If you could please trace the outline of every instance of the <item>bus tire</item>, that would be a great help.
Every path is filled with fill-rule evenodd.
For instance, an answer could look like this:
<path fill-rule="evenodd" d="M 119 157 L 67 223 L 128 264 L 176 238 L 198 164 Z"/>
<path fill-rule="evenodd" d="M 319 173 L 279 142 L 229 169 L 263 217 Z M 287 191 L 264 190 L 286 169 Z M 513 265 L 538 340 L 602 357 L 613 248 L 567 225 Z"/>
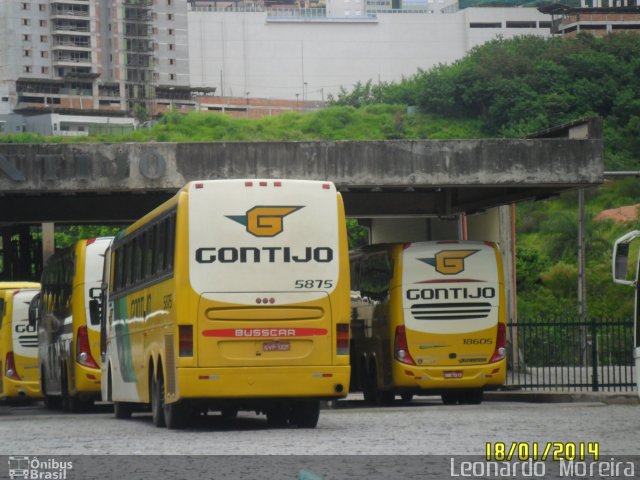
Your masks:
<path fill-rule="evenodd" d="M 41 383 L 41 391 L 44 401 L 44 405 L 46 409 L 53 410 L 57 410 L 61 408 L 61 401 L 60 397 L 56 396 L 48 395 L 46 388 L 46 380 L 44 366 L 41 369 L 41 375 L 40 379 Z"/>
<path fill-rule="evenodd" d="M 237 417 L 239 409 L 235 407 L 226 407 L 221 409 L 221 416 L 225 419 L 234 419 Z"/>
<path fill-rule="evenodd" d="M 459 399 L 459 393 L 449 392 L 441 394 L 441 396 L 443 404 L 448 405 L 454 405 L 458 403 Z"/>
<path fill-rule="evenodd" d="M 474 405 L 481 404 L 483 399 L 483 389 L 469 389 L 464 391 L 460 392 L 459 397 L 459 404 L 467 404 Z"/>
<path fill-rule="evenodd" d="M 189 405 L 183 402 L 176 402 L 172 403 L 164 403 L 164 416 L 166 427 L 169 429 L 184 429 L 187 425 L 189 418 Z M 164 385 L 163 387 L 163 394 L 164 392 Z"/>
<path fill-rule="evenodd" d="M 319 419 L 320 409 L 320 404 L 319 400 L 303 400 L 293 404 L 291 412 L 290 422 L 300 428 L 316 428 Z"/>
<path fill-rule="evenodd" d="M 286 427 L 289 422 L 290 412 L 286 405 L 282 404 L 278 404 L 266 410 L 267 424 L 268 422 L 269 427 L 277 428 Z"/>
<path fill-rule="evenodd" d="M 127 419 L 131 418 L 132 413 L 133 409 L 131 404 L 124 402 L 113 402 L 114 414 L 115 418 L 120 419 Z"/>
<path fill-rule="evenodd" d="M 157 381 L 152 370 L 150 374 L 150 394 L 151 404 L 152 420 L 154 425 L 159 428 L 165 427 L 164 402 L 164 384 L 161 366 L 158 366 Z"/>

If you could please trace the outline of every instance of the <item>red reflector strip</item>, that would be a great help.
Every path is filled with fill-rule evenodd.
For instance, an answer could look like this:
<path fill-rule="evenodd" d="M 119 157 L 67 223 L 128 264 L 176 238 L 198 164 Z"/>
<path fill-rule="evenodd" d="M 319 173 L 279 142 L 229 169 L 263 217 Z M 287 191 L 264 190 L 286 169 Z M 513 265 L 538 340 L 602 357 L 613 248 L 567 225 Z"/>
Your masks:
<path fill-rule="evenodd" d="M 245 187 L 251 187 L 253 186 L 253 182 L 249 181 L 246 181 L 245 183 Z"/>
<path fill-rule="evenodd" d="M 329 378 L 333 377 L 333 374 L 331 373 L 313 373 L 312 376 L 314 378 Z"/>
<path fill-rule="evenodd" d="M 336 355 L 349 355 L 349 343 L 350 335 L 349 324 L 336 324 Z"/>
<path fill-rule="evenodd" d="M 96 238 L 92 238 L 87 240 L 86 245 L 88 246 L 92 244 L 96 241 Z"/>
<path fill-rule="evenodd" d="M 325 183 L 325 184 L 322 185 L 322 188 L 325 189 L 329 189 L 331 188 L 330 184 Z"/>
<path fill-rule="evenodd" d="M 247 328 L 206 330 L 201 333 L 205 337 L 232 338 L 267 338 L 292 337 L 325 336 L 329 332 L 325 329 L 317 328 L 288 328 L 274 327 L 272 328 Z"/>
<path fill-rule="evenodd" d="M 196 189 L 201 189 L 205 186 L 201 183 L 196 183 L 195 186 Z"/>
<path fill-rule="evenodd" d="M 193 356 L 193 329 L 191 325 L 178 325 L 179 333 L 179 357 L 189 357 Z"/>
<path fill-rule="evenodd" d="M 261 187 L 265 187 L 267 186 L 267 182 L 261 182 L 263 181 L 259 182 L 259 184 Z"/>
<path fill-rule="evenodd" d="M 278 181 L 276 182 L 274 182 L 274 186 L 276 187 L 280 187 L 282 186 L 282 182 Z"/>
<path fill-rule="evenodd" d="M 414 376 L 414 373 L 408 370 L 405 370 L 404 373 L 409 376 Z"/>

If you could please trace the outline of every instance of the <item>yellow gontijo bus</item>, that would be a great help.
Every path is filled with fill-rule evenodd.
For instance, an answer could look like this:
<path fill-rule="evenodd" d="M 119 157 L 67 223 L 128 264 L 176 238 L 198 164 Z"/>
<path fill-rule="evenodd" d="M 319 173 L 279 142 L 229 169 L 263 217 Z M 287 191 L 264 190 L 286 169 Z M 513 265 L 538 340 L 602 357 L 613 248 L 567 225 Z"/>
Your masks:
<path fill-rule="evenodd" d="M 104 313 L 102 379 L 103 399 L 113 401 L 116 418 L 128 418 L 136 407 L 150 404 L 154 425 L 181 429 L 192 415 L 212 410 L 234 415 L 239 409 L 266 413 L 269 424 L 315 428 L 318 420 L 319 400 L 345 397 L 349 382 L 349 289 L 348 250 L 342 198 L 331 182 L 287 180 L 222 180 L 190 182 L 174 197 L 126 229 L 112 244 L 110 262 L 105 268 L 106 306 Z"/>
<path fill-rule="evenodd" d="M 43 270 L 38 317 L 38 335 L 41 388 L 47 407 L 64 409 L 73 412 L 89 409 L 100 396 L 100 367 L 99 363 L 100 317 L 95 300 L 100 297 L 105 251 L 112 241 L 112 236 L 78 241 L 73 246 L 57 252 L 49 258 Z"/>
<path fill-rule="evenodd" d="M 367 402 L 382 404 L 391 403 L 397 394 L 409 401 L 414 394 L 441 394 L 444 404 L 467 403 L 481 403 L 485 387 L 504 385 L 506 374 L 505 341 L 506 331 L 505 291 L 500 253 L 496 245 L 490 242 L 448 241 L 381 245 L 366 247 L 351 253 L 352 309 L 352 332 L 351 355 L 353 376 L 351 389 L 362 388 Z"/>
<path fill-rule="evenodd" d="M 31 299 L 39 292 L 40 284 L 29 282 L 1 282 L 0 287 L 0 369 L 2 376 L 0 383 L 0 399 L 16 399 L 41 398 L 40 392 L 37 359 L 37 336 L 34 326 L 30 325 L 28 315 Z"/>

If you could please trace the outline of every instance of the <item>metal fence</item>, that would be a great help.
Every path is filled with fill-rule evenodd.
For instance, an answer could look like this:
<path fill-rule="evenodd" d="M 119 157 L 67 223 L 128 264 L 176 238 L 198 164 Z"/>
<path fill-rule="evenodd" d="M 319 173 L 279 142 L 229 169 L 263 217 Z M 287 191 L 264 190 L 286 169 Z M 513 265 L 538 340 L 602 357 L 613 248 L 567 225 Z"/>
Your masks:
<path fill-rule="evenodd" d="M 616 392 L 635 390 L 633 350 L 633 321 L 621 321 L 593 319 L 587 322 L 562 320 L 556 321 L 537 321 L 521 320 L 517 323 L 508 324 L 508 369 L 506 386 L 512 388 L 561 391 L 609 391 Z"/>

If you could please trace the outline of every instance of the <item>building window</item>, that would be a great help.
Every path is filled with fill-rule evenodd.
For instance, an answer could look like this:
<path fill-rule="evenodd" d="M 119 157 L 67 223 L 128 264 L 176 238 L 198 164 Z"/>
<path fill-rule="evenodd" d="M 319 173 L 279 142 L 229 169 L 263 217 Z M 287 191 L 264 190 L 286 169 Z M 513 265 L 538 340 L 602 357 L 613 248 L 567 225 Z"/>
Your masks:
<path fill-rule="evenodd" d="M 48 58 L 49 54 L 48 56 L 49 52 L 47 51 L 43 51 L 39 52 L 41 53 L 41 58 Z"/>
<path fill-rule="evenodd" d="M 30 19 L 26 19 L 24 18 L 20 21 L 22 21 L 22 25 L 25 26 L 29 26 L 30 24 Z"/>
<path fill-rule="evenodd" d="M 550 21 L 539 21 L 538 26 L 539 24 L 539 28 L 551 28 L 552 24 L 552 22 Z"/>
<path fill-rule="evenodd" d="M 9 97 L 2 97 L 2 102 L 9 102 Z"/>
<path fill-rule="evenodd" d="M 169 64 L 171 65 L 175 65 L 175 59 L 171 58 L 170 60 L 169 58 Z"/>
<path fill-rule="evenodd" d="M 168 35 L 174 35 L 174 30 L 172 29 L 168 29 Z"/>
<path fill-rule="evenodd" d="M 22 39 L 24 40 L 22 41 L 30 41 L 31 37 L 30 35 L 26 34 L 24 34 Z"/>
<path fill-rule="evenodd" d="M 507 21 L 506 23 L 506 27 L 509 28 L 536 28 L 536 22 L 534 21 Z"/>
<path fill-rule="evenodd" d="M 49 67 L 48 67 L 44 66 L 46 67 L 41 67 L 41 73 L 44 74 L 48 74 L 49 72 Z"/>
<path fill-rule="evenodd" d="M 39 24 L 41 28 L 42 27 L 47 27 L 47 20 L 40 20 Z"/>
<path fill-rule="evenodd" d="M 42 11 L 46 11 L 47 7 L 47 6 L 48 5 L 40 3 L 42 4 L 39 4 L 39 11 L 44 12 Z"/>
<path fill-rule="evenodd" d="M 169 73 L 169 78 L 170 80 L 174 80 L 176 79 L 176 75 L 172 73 L 170 75 Z"/>
<path fill-rule="evenodd" d="M 28 3 L 22 3 L 22 10 L 30 10 L 30 4 Z"/>
<path fill-rule="evenodd" d="M 24 50 L 23 52 L 23 56 L 28 57 L 32 56 L 31 55 L 31 50 Z"/>
<path fill-rule="evenodd" d="M 24 73 L 31 73 L 31 66 L 24 66 L 23 69 Z"/>
<path fill-rule="evenodd" d="M 172 0 L 167 0 L 167 5 L 172 5 Z"/>
<path fill-rule="evenodd" d="M 502 27 L 502 23 L 500 22 L 471 22 L 470 24 L 470 28 L 500 28 Z"/>
<path fill-rule="evenodd" d="M 168 44 L 169 48 L 169 50 L 173 50 L 171 51 L 175 50 L 175 44 Z"/>
<path fill-rule="evenodd" d="M 173 18 L 173 14 L 169 13 L 167 15 L 167 19 L 170 21 L 172 21 L 174 17 Z"/>
<path fill-rule="evenodd" d="M 48 36 L 46 35 L 41 35 L 40 37 L 40 41 L 43 43 L 47 43 L 48 41 Z"/>

